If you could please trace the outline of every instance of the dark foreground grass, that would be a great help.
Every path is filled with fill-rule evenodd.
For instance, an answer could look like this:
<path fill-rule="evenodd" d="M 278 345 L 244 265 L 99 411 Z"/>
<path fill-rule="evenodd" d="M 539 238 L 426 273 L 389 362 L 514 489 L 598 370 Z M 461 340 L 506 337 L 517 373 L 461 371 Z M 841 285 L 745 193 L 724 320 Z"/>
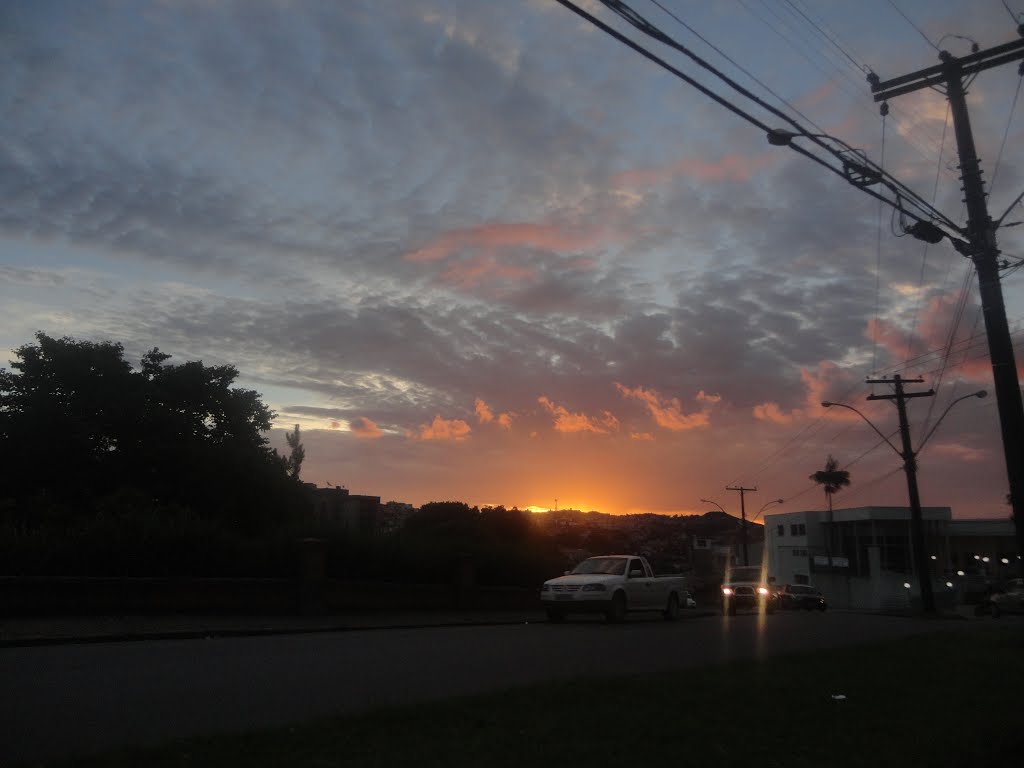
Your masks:
<path fill-rule="evenodd" d="M 1019 766 L 1024 748 L 1024 633 L 1018 625 L 925 635 L 893 643 L 676 672 L 654 679 L 582 680 L 543 685 L 507 692 L 392 709 L 289 728 L 186 740 L 159 749 L 137 750 L 59 764 L 67 767 L 220 766 L 322 768 L 329 766 L 444 766 L 448 768 L 495 766 L 679 766 L 767 768 L 771 766 L 929 766 Z"/>

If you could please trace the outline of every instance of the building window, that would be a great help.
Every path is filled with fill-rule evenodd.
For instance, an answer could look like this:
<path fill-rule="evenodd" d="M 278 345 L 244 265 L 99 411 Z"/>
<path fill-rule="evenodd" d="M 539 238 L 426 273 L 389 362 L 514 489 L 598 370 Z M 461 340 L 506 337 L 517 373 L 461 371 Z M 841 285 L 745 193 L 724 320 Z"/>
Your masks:
<path fill-rule="evenodd" d="M 794 557 L 800 557 L 804 558 L 807 557 L 807 549 L 792 549 L 792 553 Z"/>
<path fill-rule="evenodd" d="M 801 536 L 806 535 L 806 529 L 805 524 L 791 524 L 791 535 L 796 536 Z"/>
<path fill-rule="evenodd" d="M 805 585 L 809 583 L 809 578 L 807 575 L 799 574 L 794 574 L 794 583 L 799 584 L 803 584 Z"/>
<path fill-rule="evenodd" d="M 779 537 L 783 537 L 785 532 L 785 528 L 784 524 L 778 524 L 777 527 L 777 534 Z"/>

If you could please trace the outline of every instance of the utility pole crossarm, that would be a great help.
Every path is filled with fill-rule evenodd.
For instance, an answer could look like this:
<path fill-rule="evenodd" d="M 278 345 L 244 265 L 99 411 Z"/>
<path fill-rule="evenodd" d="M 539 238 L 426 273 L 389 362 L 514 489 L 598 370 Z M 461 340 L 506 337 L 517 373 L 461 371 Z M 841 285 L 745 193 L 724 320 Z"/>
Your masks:
<path fill-rule="evenodd" d="M 949 76 L 948 67 L 955 63 L 961 76 L 968 75 L 1024 58 L 1024 38 L 956 59 L 949 57 L 949 61 L 922 70 L 885 81 L 873 82 L 871 88 L 876 102 L 931 86 L 945 83 Z"/>

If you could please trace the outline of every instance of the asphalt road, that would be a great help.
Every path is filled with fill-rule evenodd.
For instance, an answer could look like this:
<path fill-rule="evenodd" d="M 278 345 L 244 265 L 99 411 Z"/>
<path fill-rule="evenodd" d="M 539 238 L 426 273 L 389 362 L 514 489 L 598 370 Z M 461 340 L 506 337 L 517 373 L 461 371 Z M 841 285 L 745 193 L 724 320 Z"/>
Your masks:
<path fill-rule="evenodd" d="M 842 613 L 778 613 L 760 624 L 757 616 L 707 617 L 667 623 L 657 618 L 632 618 L 620 626 L 585 617 L 565 624 L 529 623 L 514 625 L 356 631 L 336 633 L 0 649 L 0 764 L 90 753 L 131 744 L 151 744 L 186 735 L 286 724 L 342 712 L 514 687 L 557 678 L 643 674 L 732 660 L 883 640 L 936 629 L 967 628 L 974 622 L 932 621 Z"/>

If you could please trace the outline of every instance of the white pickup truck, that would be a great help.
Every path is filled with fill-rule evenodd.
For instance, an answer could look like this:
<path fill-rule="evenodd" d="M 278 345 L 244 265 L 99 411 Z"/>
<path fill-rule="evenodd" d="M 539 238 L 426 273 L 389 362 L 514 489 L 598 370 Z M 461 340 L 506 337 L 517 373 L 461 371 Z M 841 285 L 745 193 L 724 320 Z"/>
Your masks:
<path fill-rule="evenodd" d="M 687 596 L 686 579 L 681 576 L 655 576 L 645 557 L 630 555 L 611 555 L 587 558 L 563 576 L 548 580 L 543 585 L 539 596 L 550 621 L 559 623 L 570 613 L 603 612 L 609 622 L 621 622 L 630 611 L 660 611 L 666 620 L 676 620 L 679 616 L 680 607 Z"/>

